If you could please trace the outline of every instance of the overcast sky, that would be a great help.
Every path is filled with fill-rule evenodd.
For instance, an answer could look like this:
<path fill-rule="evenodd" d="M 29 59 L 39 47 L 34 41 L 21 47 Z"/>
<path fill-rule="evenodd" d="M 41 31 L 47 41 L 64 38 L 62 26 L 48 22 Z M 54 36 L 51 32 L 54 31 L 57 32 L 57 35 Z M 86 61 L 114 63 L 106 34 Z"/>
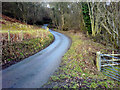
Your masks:
<path fill-rule="evenodd" d="M 104 2 L 108 2 L 113 1 L 111 2 L 116 2 L 120 1 L 120 0 L 0 0 L 0 1 L 5 2 L 93 2 L 91 1 L 97 2 L 101 2 L 99 1 Z"/>

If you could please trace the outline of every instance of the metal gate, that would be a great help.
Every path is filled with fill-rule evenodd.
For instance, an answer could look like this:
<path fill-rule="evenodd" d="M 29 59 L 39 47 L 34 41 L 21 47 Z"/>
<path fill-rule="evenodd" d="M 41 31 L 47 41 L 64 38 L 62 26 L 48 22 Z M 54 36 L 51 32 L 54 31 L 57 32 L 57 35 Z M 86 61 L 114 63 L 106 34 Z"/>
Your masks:
<path fill-rule="evenodd" d="M 118 81 L 120 81 L 120 54 L 102 54 L 99 52 L 97 52 L 97 66 L 98 70 L 102 72 L 107 76 L 112 78 Z"/>

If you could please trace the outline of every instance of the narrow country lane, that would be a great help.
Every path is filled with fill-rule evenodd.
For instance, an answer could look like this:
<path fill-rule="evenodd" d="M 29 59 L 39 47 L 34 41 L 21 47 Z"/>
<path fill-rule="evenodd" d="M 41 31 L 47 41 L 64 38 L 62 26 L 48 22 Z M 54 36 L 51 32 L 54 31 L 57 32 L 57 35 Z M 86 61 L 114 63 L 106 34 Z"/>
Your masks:
<path fill-rule="evenodd" d="M 65 51 L 66 53 L 69 47 L 70 47 L 71 41 L 68 37 L 60 33 L 50 30 L 53 35 L 54 35 L 55 39 L 53 43 L 43 50 L 34 55 L 29 57 L 22 61 L 7 68 L 2 71 L 2 88 L 39 88 L 44 84 L 46 83 L 49 78 L 57 68 L 61 61 L 63 55 L 64 57 Z"/>

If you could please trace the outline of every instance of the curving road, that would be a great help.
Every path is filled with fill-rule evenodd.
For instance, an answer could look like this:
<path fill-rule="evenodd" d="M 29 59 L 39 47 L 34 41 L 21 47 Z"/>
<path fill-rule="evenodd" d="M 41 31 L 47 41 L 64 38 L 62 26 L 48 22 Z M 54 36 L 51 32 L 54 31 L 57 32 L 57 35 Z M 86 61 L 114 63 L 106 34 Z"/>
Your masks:
<path fill-rule="evenodd" d="M 43 50 L 34 55 L 29 57 L 22 61 L 7 68 L 2 71 L 2 87 L 5 88 L 39 88 L 44 84 L 46 83 L 49 78 L 57 68 L 58 67 L 60 63 L 62 58 L 70 46 L 71 42 L 71 40 L 66 36 L 60 33 L 50 30 L 53 35 L 54 35 L 55 39 L 53 43 Z"/>

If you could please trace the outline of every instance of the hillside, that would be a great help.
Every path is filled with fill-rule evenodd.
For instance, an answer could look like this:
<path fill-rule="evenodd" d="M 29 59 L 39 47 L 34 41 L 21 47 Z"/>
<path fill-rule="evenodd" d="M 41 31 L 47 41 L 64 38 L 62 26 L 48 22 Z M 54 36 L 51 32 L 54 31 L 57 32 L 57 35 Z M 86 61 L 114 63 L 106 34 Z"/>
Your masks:
<path fill-rule="evenodd" d="M 3 17 L 0 19 L 1 27 L 2 25 L 2 30 L 0 30 L 1 35 L 0 37 L 0 41 L 2 44 L 2 61 L 1 65 L 4 66 L 1 68 L 5 68 L 22 60 L 25 58 L 26 58 L 38 52 L 46 47 L 51 43 L 52 43 L 54 39 L 53 35 L 49 32 L 49 28 L 45 29 L 39 27 L 26 24 L 19 21 L 15 19 L 8 17 L 4 15 L 0 15 L 0 17 Z"/>
<path fill-rule="evenodd" d="M 40 27 L 29 25 L 20 21 L 16 19 L 14 19 L 4 15 L 0 15 L 1 19 L 0 20 L 0 24 L 2 24 L 2 30 L 22 30 L 35 29 L 39 29 Z"/>

